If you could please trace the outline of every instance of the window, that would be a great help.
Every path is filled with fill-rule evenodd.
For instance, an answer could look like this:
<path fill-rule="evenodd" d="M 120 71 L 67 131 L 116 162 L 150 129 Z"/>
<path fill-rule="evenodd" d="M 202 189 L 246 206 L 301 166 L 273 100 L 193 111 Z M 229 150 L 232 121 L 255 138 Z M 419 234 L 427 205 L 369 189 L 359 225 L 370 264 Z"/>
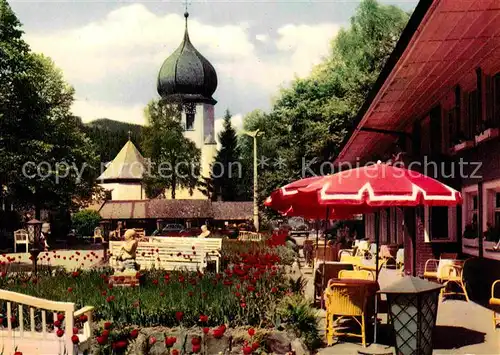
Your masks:
<path fill-rule="evenodd" d="M 462 213 L 462 231 L 464 239 L 477 239 L 478 208 L 478 195 L 477 186 L 470 186 L 463 189 L 462 194 L 463 198 Z"/>
<path fill-rule="evenodd" d="M 479 120 L 480 114 L 478 104 L 478 91 L 474 90 L 467 95 L 466 106 L 467 110 L 468 126 L 468 130 L 466 134 L 468 139 L 473 139 L 480 124 Z"/>
<path fill-rule="evenodd" d="M 365 221 L 365 237 L 369 239 L 370 241 L 374 241 L 375 223 L 375 217 L 373 213 L 363 215 L 365 216 L 364 223 Z"/>
<path fill-rule="evenodd" d="M 494 103 L 493 116 L 492 120 L 497 127 L 500 126 L 500 73 L 495 75 L 493 79 L 494 95 Z"/>
<path fill-rule="evenodd" d="M 194 130 L 195 113 L 186 113 L 186 130 Z"/>
<path fill-rule="evenodd" d="M 430 126 L 430 118 L 428 115 L 427 117 L 423 119 L 420 123 L 420 139 L 421 143 L 420 148 L 420 154 L 423 155 L 427 155 L 431 153 L 431 140 L 430 135 L 431 137 Z"/>
<path fill-rule="evenodd" d="M 424 210 L 424 238 L 425 242 L 449 242 L 456 241 L 455 224 L 456 226 L 456 207 L 440 207 L 442 206 L 430 207 L 426 206 Z"/>

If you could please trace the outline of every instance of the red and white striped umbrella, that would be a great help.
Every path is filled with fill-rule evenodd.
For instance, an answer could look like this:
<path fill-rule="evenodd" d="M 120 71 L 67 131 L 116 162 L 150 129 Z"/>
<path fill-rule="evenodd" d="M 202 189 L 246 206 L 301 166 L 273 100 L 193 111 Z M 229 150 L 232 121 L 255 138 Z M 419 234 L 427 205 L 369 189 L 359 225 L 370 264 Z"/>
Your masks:
<path fill-rule="evenodd" d="M 349 170 L 326 176 L 300 189 L 297 198 L 298 200 L 311 201 L 316 197 L 318 204 L 335 208 L 343 206 L 352 207 L 358 206 L 361 210 L 368 207 L 415 206 L 421 205 L 438 206 L 452 206 L 461 204 L 462 200 L 460 192 L 432 178 L 415 171 L 386 164 L 380 163 Z"/>
<path fill-rule="evenodd" d="M 307 219 L 330 219 L 334 220 L 345 219 L 351 219 L 353 215 L 348 207 L 336 209 L 331 208 L 318 204 L 317 197 L 313 195 L 301 196 L 298 193 L 299 189 L 306 187 L 321 180 L 324 176 L 319 176 L 301 179 L 286 185 L 272 192 L 270 196 L 265 200 L 264 205 L 277 211 L 284 216 L 293 217 L 303 217 Z"/>

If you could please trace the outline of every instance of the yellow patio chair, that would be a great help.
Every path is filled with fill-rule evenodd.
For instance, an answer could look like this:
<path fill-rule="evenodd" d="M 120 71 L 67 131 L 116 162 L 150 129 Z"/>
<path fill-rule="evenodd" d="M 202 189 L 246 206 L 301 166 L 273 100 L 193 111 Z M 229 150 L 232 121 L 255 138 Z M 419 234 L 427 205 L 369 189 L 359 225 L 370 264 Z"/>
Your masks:
<path fill-rule="evenodd" d="M 491 287 L 491 297 L 489 301 L 489 305 L 494 307 L 493 308 L 493 319 L 494 329 L 496 329 L 498 322 L 500 319 L 500 313 L 497 312 L 497 309 L 500 308 L 500 298 L 496 297 L 495 296 L 495 286 L 500 283 L 500 280 L 495 280 L 497 281 L 494 281 Z"/>
<path fill-rule="evenodd" d="M 373 281 L 375 280 L 375 276 L 372 271 L 366 270 L 356 270 L 352 271 L 348 270 L 341 270 L 338 275 L 339 280 L 340 279 L 354 279 L 369 280 Z"/>
<path fill-rule="evenodd" d="M 437 280 L 438 278 L 438 274 L 439 260 L 437 259 L 430 259 L 426 261 L 424 268 L 424 272 L 423 277 L 424 279 L 433 280 Z"/>
<path fill-rule="evenodd" d="M 441 289 L 440 296 L 441 300 L 444 297 L 451 295 L 457 295 L 464 296 L 467 302 L 469 301 L 469 297 L 467 291 L 463 276 L 463 272 L 466 261 L 456 261 L 452 264 L 446 264 L 441 267 L 438 274 L 438 281 L 442 282 L 444 287 Z M 449 286 L 453 284 L 456 285 L 460 291 L 453 291 L 449 290 Z"/>
<path fill-rule="evenodd" d="M 340 262 L 345 263 L 349 263 L 353 265 L 354 269 L 359 269 L 362 263 L 362 258 L 358 256 L 354 256 L 348 255 L 343 254 L 342 256 L 341 254 Z"/>
<path fill-rule="evenodd" d="M 330 280 L 324 294 L 326 310 L 326 336 L 328 345 L 333 345 L 333 337 L 343 336 L 360 337 L 364 348 L 366 346 L 366 319 L 367 315 L 366 308 L 368 293 L 368 289 L 366 285 L 360 284 L 348 284 L 340 282 L 335 282 L 334 280 Z M 346 331 L 340 331 L 339 323 L 346 318 L 352 318 L 361 328 L 361 333 L 354 333 Z"/>

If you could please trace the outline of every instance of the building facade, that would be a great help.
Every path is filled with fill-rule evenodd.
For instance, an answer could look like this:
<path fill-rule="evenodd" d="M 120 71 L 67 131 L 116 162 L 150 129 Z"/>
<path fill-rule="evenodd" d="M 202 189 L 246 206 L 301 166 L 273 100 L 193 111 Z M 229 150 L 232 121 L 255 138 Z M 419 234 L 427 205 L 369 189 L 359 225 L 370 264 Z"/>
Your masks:
<path fill-rule="evenodd" d="M 500 11 L 497 1 L 468 1 L 422 0 L 418 4 L 401 37 L 361 110 L 353 129 L 336 161 L 339 168 L 352 164 L 364 164 L 377 158 L 390 159 L 399 156 L 407 167 L 433 177 L 461 191 L 463 196 L 463 205 L 458 207 L 393 208 L 380 212 L 380 238 L 382 242 L 404 244 L 406 273 L 422 275 L 427 259 L 438 258 L 442 252 L 456 252 L 480 259 L 483 265 L 490 265 L 500 260 L 499 240 L 500 236 Z M 374 215 L 366 215 L 366 234 L 373 239 L 374 233 Z"/>

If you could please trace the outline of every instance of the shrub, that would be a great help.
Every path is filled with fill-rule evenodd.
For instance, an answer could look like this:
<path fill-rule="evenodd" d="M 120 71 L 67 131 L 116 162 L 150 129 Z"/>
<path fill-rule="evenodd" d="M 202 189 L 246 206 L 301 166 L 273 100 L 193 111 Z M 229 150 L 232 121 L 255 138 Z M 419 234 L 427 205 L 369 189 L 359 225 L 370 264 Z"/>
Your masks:
<path fill-rule="evenodd" d="M 76 229 L 78 235 L 87 236 L 92 236 L 94 233 L 94 229 L 99 226 L 99 224 L 101 217 L 97 211 L 86 209 L 88 210 L 82 210 L 76 213 L 72 217 L 72 224 L 74 229 Z"/>

